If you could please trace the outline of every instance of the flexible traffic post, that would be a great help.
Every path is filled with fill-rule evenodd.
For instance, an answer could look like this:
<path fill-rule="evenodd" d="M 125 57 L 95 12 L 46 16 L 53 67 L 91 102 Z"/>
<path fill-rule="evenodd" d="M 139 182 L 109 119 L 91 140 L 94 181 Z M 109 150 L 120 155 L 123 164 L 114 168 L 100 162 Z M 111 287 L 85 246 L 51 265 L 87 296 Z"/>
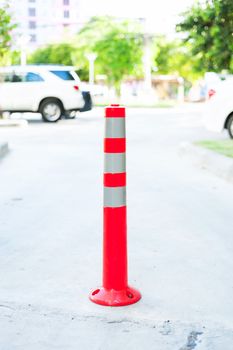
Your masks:
<path fill-rule="evenodd" d="M 141 297 L 140 293 L 133 288 L 128 286 L 127 267 L 127 218 L 126 195 L 126 159 L 125 155 L 126 149 L 125 120 L 125 108 L 118 105 L 113 105 L 105 108 L 105 128 L 104 151 L 104 209 L 103 213 L 104 217 L 103 248 L 103 283 L 101 287 L 93 291 L 90 296 L 90 300 L 98 304 L 109 306 L 122 306 L 132 304 L 138 301 Z"/>

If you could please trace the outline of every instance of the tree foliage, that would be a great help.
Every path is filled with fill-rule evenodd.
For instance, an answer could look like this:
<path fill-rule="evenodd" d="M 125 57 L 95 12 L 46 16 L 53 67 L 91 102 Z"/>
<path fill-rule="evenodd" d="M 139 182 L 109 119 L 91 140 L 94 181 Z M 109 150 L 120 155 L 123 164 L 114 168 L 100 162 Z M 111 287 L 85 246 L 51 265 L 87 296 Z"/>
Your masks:
<path fill-rule="evenodd" d="M 233 72 L 233 60 L 232 56 L 233 50 L 233 0 L 206 0 L 204 1 L 199 1 L 186 12 L 183 15 L 183 20 L 177 26 L 177 31 L 185 34 L 184 42 L 189 43 L 192 48 L 192 55 L 196 58 L 194 68 L 197 71 L 214 71 L 218 72 L 223 70 L 227 70 Z"/>
<path fill-rule="evenodd" d="M 138 74 L 141 72 L 142 44 L 143 46 L 142 36 L 139 31 L 138 25 L 131 21 L 117 21 L 111 17 L 93 17 L 81 30 L 76 36 L 71 45 L 64 43 L 53 45 L 49 45 L 43 48 L 37 49 L 29 58 L 29 63 L 49 63 L 71 65 L 75 66 L 82 80 L 88 80 L 89 64 L 87 56 L 90 53 L 96 53 L 97 57 L 95 64 L 95 70 L 96 74 L 106 75 L 107 83 L 115 86 L 118 91 L 122 79 L 126 76 L 133 74 Z"/>
<path fill-rule="evenodd" d="M 158 74 L 167 74 L 180 76 L 184 78 L 189 81 L 195 80 L 202 75 L 202 72 L 197 72 L 192 68 L 196 63 L 196 58 L 192 56 L 190 45 L 182 43 L 182 41 L 177 39 L 173 40 L 169 40 L 164 36 L 160 36 L 155 39 L 154 44 L 154 68 Z"/>
<path fill-rule="evenodd" d="M 4 57 L 9 51 L 11 44 L 11 33 L 15 26 L 16 25 L 12 24 L 11 17 L 8 12 L 9 6 L 5 3 L 0 9 L 0 60 L 1 64 L 4 60 Z"/>
<path fill-rule="evenodd" d="M 132 21 L 117 21 L 111 17 L 93 17 L 87 24 L 78 34 L 76 40 L 76 45 L 77 49 L 75 53 L 75 58 L 78 66 L 80 66 L 84 69 L 87 69 L 88 65 L 86 54 L 92 52 L 97 54 L 97 58 L 95 62 L 96 71 L 97 73 L 106 75 L 108 83 L 115 86 L 119 93 L 120 82 L 123 78 L 132 74 L 138 74 L 141 70 L 141 65 L 143 50 L 142 51 L 143 41 L 138 24 Z"/>
<path fill-rule="evenodd" d="M 42 64 L 57 64 L 72 65 L 73 63 L 72 58 L 72 54 L 74 50 L 74 47 L 70 44 L 65 43 L 61 43 L 59 44 L 53 44 L 46 46 L 47 47 L 37 49 L 29 58 L 29 63 Z"/>

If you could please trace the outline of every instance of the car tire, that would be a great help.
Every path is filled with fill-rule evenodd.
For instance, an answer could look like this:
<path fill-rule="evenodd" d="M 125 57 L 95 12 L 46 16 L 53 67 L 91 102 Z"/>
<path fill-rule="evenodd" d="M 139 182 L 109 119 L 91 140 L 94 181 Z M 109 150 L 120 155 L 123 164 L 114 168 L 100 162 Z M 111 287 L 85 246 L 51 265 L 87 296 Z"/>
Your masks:
<path fill-rule="evenodd" d="M 47 98 L 42 102 L 40 106 L 39 111 L 42 115 L 43 120 L 46 122 L 56 122 L 60 119 L 62 115 L 63 109 L 62 103 L 58 100 L 54 98 Z"/>
<path fill-rule="evenodd" d="M 227 122 L 227 128 L 230 138 L 232 138 L 233 140 L 233 115 L 231 115 Z"/>
<path fill-rule="evenodd" d="M 77 111 L 65 111 L 64 115 L 65 113 L 65 118 L 68 119 L 75 119 L 77 115 Z"/>

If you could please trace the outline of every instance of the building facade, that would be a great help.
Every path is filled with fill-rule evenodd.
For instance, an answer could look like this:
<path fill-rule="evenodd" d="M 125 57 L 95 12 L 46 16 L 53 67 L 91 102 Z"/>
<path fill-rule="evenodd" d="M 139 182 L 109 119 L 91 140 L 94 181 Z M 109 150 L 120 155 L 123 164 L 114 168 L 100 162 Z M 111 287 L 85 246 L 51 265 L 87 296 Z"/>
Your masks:
<path fill-rule="evenodd" d="M 14 31 L 14 47 L 26 46 L 30 51 L 38 47 L 51 43 L 55 43 L 61 41 L 78 32 L 78 30 L 82 27 L 83 23 L 80 13 L 80 0 L 9 0 L 10 10 L 13 20 L 17 24 L 17 28 Z"/>

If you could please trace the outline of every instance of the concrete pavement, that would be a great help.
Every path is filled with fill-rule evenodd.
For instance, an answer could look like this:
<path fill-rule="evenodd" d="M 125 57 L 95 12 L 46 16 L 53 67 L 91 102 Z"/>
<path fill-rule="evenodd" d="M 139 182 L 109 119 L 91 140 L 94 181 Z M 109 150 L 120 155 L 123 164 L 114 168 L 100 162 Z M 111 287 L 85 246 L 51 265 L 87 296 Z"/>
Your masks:
<path fill-rule="evenodd" d="M 206 149 L 203 147 L 189 143 L 182 143 L 180 146 L 180 155 L 188 157 L 195 165 L 205 169 L 222 178 L 233 183 L 233 159 L 225 156 L 216 152 Z"/>
<path fill-rule="evenodd" d="M 8 151 L 8 143 L 6 142 L 0 142 L 0 160 L 2 156 L 3 157 Z"/>
<path fill-rule="evenodd" d="M 233 246 L 231 205 L 233 190 L 232 184 L 192 165 L 188 159 L 179 156 L 179 145 L 183 142 L 212 137 L 201 126 L 198 112 L 174 110 L 129 110 L 127 121 L 128 147 L 128 218 L 129 282 L 141 291 L 143 298 L 138 304 L 122 308 L 106 308 L 91 303 L 88 299 L 89 291 L 101 284 L 102 198 L 102 158 L 103 112 L 99 109 L 82 115 L 76 120 L 66 120 L 54 125 L 33 121 L 28 128 L 5 128 L 0 130 L 0 138 L 9 140 L 12 151 L 0 164 L 0 253 L 0 349 L 9 350 L 91 349 L 112 350 L 121 348 L 130 349 L 187 350 L 232 350 L 233 330 L 232 272 L 233 268 L 232 252 Z"/>
<path fill-rule="evenodd" d="M 16 127 L 27 126 L 27 124 L 28 124 L 26 120 L 22 119 L 0 119 L 0 127 Z"/>

